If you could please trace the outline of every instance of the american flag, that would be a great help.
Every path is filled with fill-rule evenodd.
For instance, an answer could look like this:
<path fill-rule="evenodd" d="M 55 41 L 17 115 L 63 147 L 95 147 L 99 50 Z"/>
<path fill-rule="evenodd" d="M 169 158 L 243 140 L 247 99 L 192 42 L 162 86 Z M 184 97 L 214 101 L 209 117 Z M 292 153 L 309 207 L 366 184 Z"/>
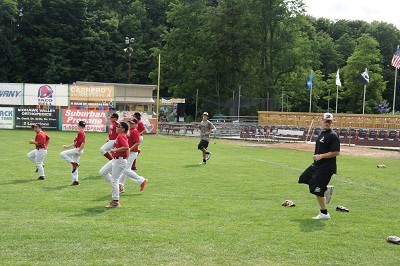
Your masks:
<path fill-rule="evenodd" d="M 398 69 L 400 68 L 400 50 L 398 46 L 397 49 L 397 50 L 393 56 L 391 63 L 391 65 Z"/>

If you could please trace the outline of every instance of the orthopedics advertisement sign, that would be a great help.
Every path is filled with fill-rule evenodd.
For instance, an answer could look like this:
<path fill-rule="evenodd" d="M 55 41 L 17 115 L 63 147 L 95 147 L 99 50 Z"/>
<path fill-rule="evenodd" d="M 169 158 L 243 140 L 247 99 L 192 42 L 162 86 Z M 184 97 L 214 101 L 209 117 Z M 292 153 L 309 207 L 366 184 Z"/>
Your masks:
<path fill-rule="evenodd" d="M 26 129 L 31 128 L 32 124 L 38 123 L 42 125 L 43 129 L 47 129 L 58 130 L 58 124 L 59 110 L 52 108 L 43 109 L 39 109 L 35 107 L 31 107 L 25 106 L 27 107 L 19 107 L 15 108 L 15 129 Z"/>
<path fill-rule="evenodd" d="M 86 126 L 85 131 L 100 132 L 106 132 L 107 126 L 107 112 L 102 110 L 81 110 L 64 109 L 62 112 L 62 121 L 61 130 L 66 131 L 77 131 L 78 129 L 77 124 L 78 126 L 79 121 L 86 121 Z"/>
<path fill-rule="evenodd" d="M 108 85 L 94 85 L 74 84 L 70 86 L 70 106 L 85 106 L 86 108 L 105 107 L 111 107 L 111 108 L 115 107 L 115 90 L 114 86 Z"/>
<path fill-rule="evenodd" d="M 0 105 L 23 105 L 23 84 L 21 83 L 0 83 Z"/>
<path fill-rule="evenodd" d="M 32 106 L 32 105 L 55 106 L 68 106 L 68 85 L 58 84 L 25 84 L 24 91 L 24 105 Z"/>
<path fill-rule="evenodd" d="M 14 108 L 12 107 L 0 107 L 0 129 L 13 129 L 14 125 L 14 118 L 13 114 L 14 112 Z"/>

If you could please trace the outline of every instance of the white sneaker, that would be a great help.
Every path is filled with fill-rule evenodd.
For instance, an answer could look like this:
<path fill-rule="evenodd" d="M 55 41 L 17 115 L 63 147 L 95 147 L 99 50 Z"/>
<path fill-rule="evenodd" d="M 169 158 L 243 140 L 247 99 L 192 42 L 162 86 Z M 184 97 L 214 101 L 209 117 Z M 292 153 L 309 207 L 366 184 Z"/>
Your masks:
<path fill-rule="evenodd" d="M 327 186 L 327 189 L 324 194 L 325 199 L 325 203 L 328 204 L 330 201 L 333 193 L 334 187 L 335 186 Z"/>
<path fill-rule="evenodd" d="M 314 217 L 313 218 L 313 219 L 320 220 L 325 219 L 329 219 L 331 218 L 329 212 L 328 214 L 318 213 L 320 214 Z"/>
<path fill-rule="evenodd" d="M 207 152 L 206 155 L 206 160 L 209 160 L 212 154 L 211 152 Z"/>

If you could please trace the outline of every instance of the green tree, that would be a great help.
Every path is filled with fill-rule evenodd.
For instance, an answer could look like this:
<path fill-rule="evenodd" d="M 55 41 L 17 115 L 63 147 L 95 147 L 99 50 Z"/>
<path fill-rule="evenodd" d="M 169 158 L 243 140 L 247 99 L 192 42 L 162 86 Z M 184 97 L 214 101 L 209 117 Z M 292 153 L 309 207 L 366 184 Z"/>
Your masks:
<path fill-rule="evenodd" d="M 341 106 L 346 106 L 345 110 L 348 112 L 358 113 L 362 113 L 363 99 L 363 87 L 357 79 L 357 78 L 367 67 L 371 83 L 367 84 L 366 96 L 365 113 L 378 113 L 378 104 L 382 103 L 382 94 L 386 87 L 386 83 L 383 79 L 382 75 L 381 60 L 381 55 L 378 48 L 379 44 L 374 38 L 367 34 L 363 34 L 360 38 L 357 39 L 357 45 L 352 55 L 347 59 L 347 64 L 343 69 L 345 89 L 344 96 Z"/>

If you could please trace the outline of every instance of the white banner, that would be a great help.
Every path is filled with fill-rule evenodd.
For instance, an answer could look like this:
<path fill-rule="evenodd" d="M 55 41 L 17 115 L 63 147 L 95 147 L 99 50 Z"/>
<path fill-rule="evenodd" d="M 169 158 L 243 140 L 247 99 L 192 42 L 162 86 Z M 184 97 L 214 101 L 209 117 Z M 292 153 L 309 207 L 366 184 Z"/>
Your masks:
<path fill-rule="evenodd" d="M 23 103 L 23 84 L 21 83 L 0 83 L 0 105 L 22 105 Z"/>
<path fill-rule="evenodd" d="M 0 129 L 13 129 L 14 125 L 14 108 L 10 107 L 0 107 Z"/>
<path fill-rule="evenodd" d="M 68 106 L 68 85 L 58 84 L 25 84 L 24 93 L 24 105 L 32 106 L 33 105 L 41 105 L 62 106 Z"/>

